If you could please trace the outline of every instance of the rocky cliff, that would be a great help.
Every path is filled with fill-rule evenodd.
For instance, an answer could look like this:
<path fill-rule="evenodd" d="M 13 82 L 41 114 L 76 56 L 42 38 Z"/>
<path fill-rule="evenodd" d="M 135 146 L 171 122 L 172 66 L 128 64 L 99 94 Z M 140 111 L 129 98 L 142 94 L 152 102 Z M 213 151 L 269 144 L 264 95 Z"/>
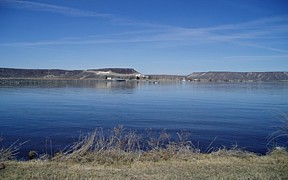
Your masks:
<path fill-rule="evenodd" d="M 216 82 L 220 81 L 225 82 L 233 82 L 252 81 L 288 81 L 288 72 L 195 72 L 187 76 L 187 79 L 197 81 L 205 81 Z"/>
<path fill-rule="evenodd" d="M 87 71 L 103 72 L 121 74 L 125 74 L 129 75 L 130 74 L 141 74 L 135 70 L 131 68 L 104 68 L 102 69 L 88 69 Z"/>
<path fill-rule="evenodd" d="M 79 70 L 71 70 L 49 69 L 26 69 L 4 68 L 0 68 L 0 78 L 36 78 L 43 79 L 41 78 L 50 79 L 58 79 L 89 79 L 93 78 L 98 79 L 106 78 L 107 76 L 116 77 L 127 77 L 131 78 L 141 75 L 140 73 L 133 69 L 129 68 L 111 68 L 101 69 Z"/>

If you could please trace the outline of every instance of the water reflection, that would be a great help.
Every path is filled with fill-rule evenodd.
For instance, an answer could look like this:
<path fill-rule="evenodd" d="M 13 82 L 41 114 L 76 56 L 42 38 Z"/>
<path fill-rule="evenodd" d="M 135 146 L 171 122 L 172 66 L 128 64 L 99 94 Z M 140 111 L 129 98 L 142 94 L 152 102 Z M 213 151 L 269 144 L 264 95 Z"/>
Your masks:
<path fill-rule="evenodd" d="M 103 81 L 95 83 L 94 82 L 93 87 L 95 87 L 97 89 L 106 89 L 117 90 L 115 91 L 119 90 L 123 90 L 136 89 L 139 85 L 140 87 L 140 83 L 137 81 L 129 81 L 123 82 L 107 81 Z"/>
<path fill-rule="evenodd" d="M 20 83 L 18 82 L 13 82 L 4 84 L 0 84 L 0 88 L 15 87 L 28 87 L 49 88 L 54 88 L 73 87 L 86 88 L 107 89 L 113 89 L 117 90 L 121 89 L 125 90 L 130 89 L 136 89 L 141 83 L 138 81 L 123 81 L 125 82 L 109 81 L 89 80 L 47 80 L 43 81 L 39 80 L 25 80 Z"/>

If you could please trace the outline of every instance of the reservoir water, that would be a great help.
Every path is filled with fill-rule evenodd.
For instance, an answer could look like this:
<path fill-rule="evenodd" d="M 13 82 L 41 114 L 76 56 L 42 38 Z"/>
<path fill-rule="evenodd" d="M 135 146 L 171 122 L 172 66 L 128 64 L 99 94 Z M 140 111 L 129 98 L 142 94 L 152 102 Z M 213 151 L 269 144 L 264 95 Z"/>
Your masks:
<path fill-rule="evenodd" d="M 198 148 L 205 149 L 212 141 L 214 147 L 231 147 L 236 145 L 240 148 L 258 153 L 265 153 L 269 148 L 267 144 L 267 137 L 283 125 L 281 113 L 288 114 L 288 83 L 283 82 L 271 83 L 204 83 L 188 82 L 151 84 L 147 82 L 136 82 L 104 82 L 80 83 L 60 85 L 22 86 L 0 86 L 0 134 L 4 139 L 0 145 L 6 147 L 19 139 L 18 143 L 30 140 L 20 147 L 20 155 L 24 156 L 30 150 L 35 150 L 39 153 L 44 153 L 48 140 L 55 151 L 65 147 L 75 141 L 81 133 L 91 132 L 98 127 L 109 129 L 119 125 L 137 132 L 141 132 L 151 128 L 156 132 L 166 131 L 172 134 L 184 130 L 190 133 L 190 139 Z M 273 143 L 280 146 L 287 145 L 287 139 L 278 139 Z"/>

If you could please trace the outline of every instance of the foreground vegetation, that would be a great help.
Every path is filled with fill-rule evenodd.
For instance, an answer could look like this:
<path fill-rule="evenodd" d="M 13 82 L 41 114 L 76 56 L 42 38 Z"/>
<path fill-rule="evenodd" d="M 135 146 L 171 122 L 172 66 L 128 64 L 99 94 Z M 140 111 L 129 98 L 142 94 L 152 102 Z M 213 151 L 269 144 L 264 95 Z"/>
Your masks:
<path fill-rule="evenodd" d="M 242 154 L 230 152 L 225 150 L 223 150 L 210 154 L 190 153 L 177 155 L 168 159 L 163 158 L 165 152 L 155 152 L 148 154 L 143 154 L 144 157 L 137 160 L 130 158 L 131 154 L 116 152 L 106 152 L 107 162 L 89 161 L 85 162 L 86 158 L 79 159 L 79 161 L 61 160 L 52 160 L 46 161 L 40 160 L 24 161 L 5 161 L 6 168 L 0 171 L 0 179 L 200 179 L 284 179 L 288 179 L 288 155 L 286 151 L 276 150 L 270 154 L 265 156 L 259 156 L 247 153 Z M 127 160 L 120 162 L 116 161 L 123 158 Z M 90 154 L 87 156 L 94 155 L 97 160 L 96 154 Z M 155 156 L 160 158 L 155 161 Z M 115 160 L 115 164 L 110 162 Z M 128 159 L 133 161 L 128 162 Z"/>
<path fill-rule="evenodd" d="M 177 140 L 163 131 L 159 136 L 154 136 L 141 137 L 135 133 L 130 131 L 125 131 L 122 126 L 118 126 L 108 133 L 100 129 L 92 133 L 85 136 L 81 136 L 77 142 L 61 151 L 55 154 L 47 154 L 39 155 L 35 152 L 29 152 L 30 161 L 21 161 L 14 159 L 17 154 L 18 147 L 12 146 L 6 149 L 0 149 L 0 163 L 5 164 L 5 169 L 0 169 L 0 179 L 288 179 L 288 152 L 283 148 L 276 148 L 264 156 L 236 149 L 215 149 L 208 147 L 206 152 L 202 152 L 189 141 L 185 132 L 177 133 Z"/>

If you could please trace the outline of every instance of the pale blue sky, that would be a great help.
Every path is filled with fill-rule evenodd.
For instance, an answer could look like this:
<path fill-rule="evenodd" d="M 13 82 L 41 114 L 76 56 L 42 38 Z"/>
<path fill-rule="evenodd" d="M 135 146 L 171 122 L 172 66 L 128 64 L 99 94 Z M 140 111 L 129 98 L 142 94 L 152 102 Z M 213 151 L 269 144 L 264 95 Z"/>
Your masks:
<path fill-rule="evenodd" d="M 113 67 L 131 67 L 145 74 L 181 74 L 185 75 L 197 71 L 288 71 L 288 1 L 284 0 L 139 0 L 36 0 L 27 1 L 0 0 L 0 67 L 25 68 L 49 68 L 72 69 L 83 69 Z"/>

